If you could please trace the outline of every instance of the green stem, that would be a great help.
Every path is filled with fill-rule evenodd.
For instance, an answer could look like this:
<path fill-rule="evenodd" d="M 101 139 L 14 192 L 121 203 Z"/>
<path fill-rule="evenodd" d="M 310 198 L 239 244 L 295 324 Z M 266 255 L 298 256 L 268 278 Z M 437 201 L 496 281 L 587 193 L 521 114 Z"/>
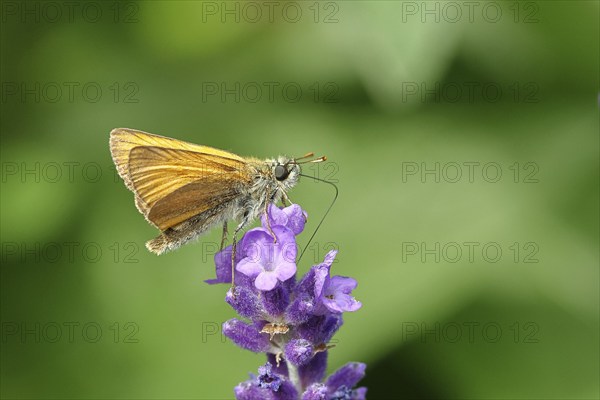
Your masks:
<path fill-rule="evenodd" d="M 286 359 L 286 363 L 290 380 L 298 392 L 299 397 L 302 393 L 302 386 L 300 380 L 299 373 L 297 367 L 291 363 Z"/>

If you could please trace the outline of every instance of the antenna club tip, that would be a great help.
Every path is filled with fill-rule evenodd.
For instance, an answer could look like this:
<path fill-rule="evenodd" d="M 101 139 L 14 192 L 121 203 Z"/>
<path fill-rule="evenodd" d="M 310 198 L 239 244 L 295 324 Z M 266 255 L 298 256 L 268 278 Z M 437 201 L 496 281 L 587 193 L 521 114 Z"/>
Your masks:
<path fill-rule="evenodd" d="M 324 156 L 322 157 L 323 161 L 327 161 L 327 156 Z"/>

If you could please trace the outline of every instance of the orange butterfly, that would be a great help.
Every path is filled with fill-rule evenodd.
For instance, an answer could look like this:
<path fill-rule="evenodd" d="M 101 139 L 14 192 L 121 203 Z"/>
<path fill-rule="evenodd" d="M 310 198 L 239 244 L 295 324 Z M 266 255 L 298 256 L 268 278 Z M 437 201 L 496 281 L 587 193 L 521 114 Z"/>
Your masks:
<path fill-rule="evenodd" d="M 301 171 L 298 160 L 314 156 L 312 152 L 298 159 L 282 156 L 272 159 L 261 160 L 254 158 L 245 158 L 225 151 L 131 129 L 117 128 L 110 133 L 110 150 L 118 172 L 128 188 L 134 193 L 136 206 L 150 223 L 161 230 L 161 235 L 145 243 L 148 250 L 159 255 L 175 249 L 199 236 L 218 224 L 223 224 L 222 248 L 226 238 L 228 220 L 235 219 L 240 221 L 234 232 L 232 258 L 234 257 L 237 233 L 267 209 L 268 205 L 284 199 L 289 202 L 286 192 L 297 184 Z M 304 162 L 325 162 L 325 156 Z"/>

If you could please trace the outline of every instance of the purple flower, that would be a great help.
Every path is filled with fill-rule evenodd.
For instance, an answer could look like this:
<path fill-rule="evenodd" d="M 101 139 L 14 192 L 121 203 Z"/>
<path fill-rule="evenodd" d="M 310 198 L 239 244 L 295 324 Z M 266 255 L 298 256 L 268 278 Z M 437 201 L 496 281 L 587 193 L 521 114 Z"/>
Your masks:
<path fill-rule="evenodd" d="M 288 376 L 277 372 L 272 364 L 268 360 L 265 365 L 258 367 L 258 376 L 251 375 L 250 379 L 238 385 L 233 389 L 237 400 L 295 400 L 299 399 L 306 400 L 365 400 L 367 389 L 363 387 L 352 389 L 365 375 L 365 364 L 359 363 L 348 363 L 333 374 L 323 383 L 313 383 L 304 390 L 299 397 L 299 393 Z"/>
<path fill-rule="evenodd" d="M 297 326 L 296 330 L 299 336 L 308 340 L 317 345 L 323 344 L 328 342 L 342 325 L 343 323 L 342 315 L 332 313 L 328 315 L 317 315 L 310 317 L 310 319 L 304 323 Z"/>
<path fill-rule="evenodd" d="M 271 203 L 268 209 L 268 216 L 271 221 L 271 226 L 276 225 L 281 225 L 290 229 L 295 235 L 299 235 L 303 230 L 307 219 L 307 215 L 305 211 L 303 211 L 299 205 L 293 204 L 291 206 L 281 209 Z M 263 228 L 267 229 L 268 226 L 265 215 L 262 215 L 261 220 Z"/>
<path fill-rule="evenodd" d="M 212 285 L 222 283 L 231 284 L 231 258 L 232 246 L 230 245 L 214 256 L 214 259 L 216 267 L 216 278 L 207 280 L 205 282 Z M 235 285 L 243 285 L 250 281 L 248 277 L 242 274 L 235 274 Z M 242 246 L 238 246 L 236 253 L 236 264 L 243 258 L 243 252 L 239 250 Z"/>
<path fill-rule="evenodd" d="M 365 376 L 366 365 L 363 363 L 352 362 L 348 363 L 329 376 L 325 382 L 328 387 L 338 389 L 343 386 L 349 388 L 353 387 Z"/>
<path fill-rule="evenodd" d="M 323 263 L 315 267 L 315 295 L 328 310 L 335 313 L 352 312 L 361 308 L 362 304 L 349 294 L 357 287 L 357 281 L 352 278 L 340 276 L 329 277 L 330 268 L 337 253 L 335 250 L 331 250 L 326 256 Z"/>
<path fill-rule="evenodd" d="M 312 343 L 305 339 L 293 339 L 286 344 L 285 351 L 285 356 L 288 361 L 297 366 L 304 365 L 312 359 L 314 353 Z"/>
<path fill-rule="evenodd" d="M 367 389 L 363 387 L 352 389 L 365 375 L 366 364 L 361 363 L 348 363 L 329 376 L 324 383 L 316 383 L 309 386 L 302 396 L 302 400 L 365 400 Z"/>
<path fill-rule="evenodd" d="M 281 377 L 272 373 L 272 367 L 271 363 L 267 362 L 264 366 L 259 367 L 258 370 L 259 374 L 257 378 L 258 386 L 264 388 L 268 388 L 274 391 L 278 391 L 283 381 Z"/>
<path fill-rule="evenodd" d="M 250 325 L 240 320 L 234 318 L 225 322 L 222 327 L 223 334 L 229 338 L 240 347 L 256 352 L 266 352 L 272 349 L 268 336 L 261 334 L 260 331 L 256 325 Z"/>
<path fill-rule="evenodd" d="M 289 303 L 289 297 L 290 295 L 289 290 L 286 290 L 283 285 L 278 285 L 275 289 L 261 293 L 262 300 L 263 306 L 265 310 L 268 315 L 275 318 L 281 316 L 285 311 Z"/>
<path fill-rule="evenodd" d="M 331 312 L 352 312 L 361 308 L 362 304 L 349 294 L 357 287 L 357 282 L 352 278 L 339 276 L 335 276 L 325 281 L 325 284 L 322 289 L 322 302 Z"/>
<path fill-rule="evenodd" d="M 318 305 L 315 299 L 314 291 L 316 277 L 315 276 L 315 266 L 307 272 L 295 288 L 295 298 L 288 309 L 287 318 L 288 322 L 294 325 L 298 325 L 307 321 L 310 317 L 314 315 Z"/>
<path fill-rule="evenodd" d="M 246 233 L 242 250 L 245 255 L 236 266 L 236 270 L 251 278 L 255 278 L 254 285 L 258 290 L 267 291 L 272 290 L 277 285 L 278 281 L 285 281 L 293 276 L 296 271 L 296 265 L 295 261 L 297 252 L 296 244 L 294 235 L 292 231 L 284 226 L 279 225 L 271 227 L 277 240 L 276 243 L 269 232 L 261 228 L 253 229 Z"/>
<path fill-rule="evenodd" d="M 262 219 L 263 227 L 249 230 L 240 241 L 235 259 L 235 287 L 229 290 L 225 300 L 241 317 L 246 318 L 249 322 L 234 318 L 223 324 L 223 334 L 242 348 L 267 355 L 267 363 L 259 368 L 258 373 L 235 387 L 234 391 L 236 399 L 245 400 L 263 399 L 269 400 L 361 400 L 365 398 L 366 388 L 353 388 L 365 374 L 365 365 L 360 363 L 348 363 L 323 381 L 326 371 L 330 340 L 343 323 L 343 313 L 358 310 L 362 305 L 350 295 L 357 285 L 356 279 L 340 276 L 329 276 L 337 251 L 329 251 L 322 263 L 314 266 L 297 282 L 295 277 L 297 249 L 295 236 L 303 231 L 307 215 L 297 204 L 281 209 L 271 204 L 267 216 Z M 206 283 L 231 283 L 231 245 L 215 256 L 216 278 Z M 277 240 L 270 233 L 266 217 Z"/>
<path fill-rule="evenodd" d="M 260 320 L 266 312 L 258 295 L 256 292 L 247 286 L 236 286 L 227 292 L 226 298 L 226 302 L 232 306 L 241 316 L 253 320 Z"/>
<path fill-rule="evenodd" d="M 273 365 L 268 361 L 265 365 L 258 368 L 259 375 L 255 377 L 251 375 L 251 379 L 238 385 L 233 389 L 237 400 L 294 400 L 298 399 L 298 394 L 296 389 L 290 381 L 284 376 L 273 371 Z"/>

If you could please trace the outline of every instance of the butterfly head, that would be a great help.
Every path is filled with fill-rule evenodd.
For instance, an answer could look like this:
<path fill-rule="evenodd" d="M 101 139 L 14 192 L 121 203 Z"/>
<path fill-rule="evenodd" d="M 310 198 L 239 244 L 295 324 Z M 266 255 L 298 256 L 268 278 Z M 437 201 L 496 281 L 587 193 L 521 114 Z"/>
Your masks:
<path fill-rule="evenodd" d="M 308 153 L 300 158 L 291 158 L 284 156 L 280 156 L 275 160 L 273 160 L 271 164 L 273 175 L 278 183 L 286 190 L 294 186 L 297 182 L 301 174 L 301 169 L 300 164 L 311 163 L 316 163 L 326 161 L 326 157 L 322 156 L 317 158 L 311 158 L 315 155 L 312 153 Z"/>
<path fill-rule="evenodd" d="M 299 178 L 301 171 L 300 165 L 292 158 L 284 156 L 280 156 L 275 160 L 271 163 L 273 175 L 278 183 L 285 190 L 289 189 L 296 185 Z"/>

